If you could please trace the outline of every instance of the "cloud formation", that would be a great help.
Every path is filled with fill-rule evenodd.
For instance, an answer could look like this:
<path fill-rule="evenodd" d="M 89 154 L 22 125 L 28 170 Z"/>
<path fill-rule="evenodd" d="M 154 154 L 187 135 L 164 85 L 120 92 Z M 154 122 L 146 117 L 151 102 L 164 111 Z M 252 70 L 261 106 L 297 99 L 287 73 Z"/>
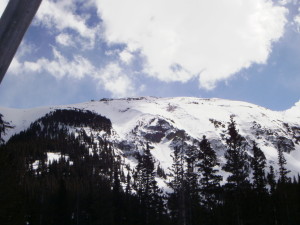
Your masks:
<path fill-rule="evenodd" d="M 66 33 L 60 33 L 60 34 L 56 36 L 56 42 L 59 44 L 64 46 L 75 47 L 75 42 L 73 40 L 72 36 Z"/>
<path fill-rule="evenodd" d="M 140 78 L 133 77 L 140 72 L 166 82 L 178 81 L 183 83 L 197 78 L 201 87 L 208 89 L 213 89 L 219 81 L 226 80 L 241 70 L 257 63 L 265 64 L 272 50 L 272 44 L 283 36 L 288 11 L 286 7 L 292 0 L 282 0 L 275 4 L 270 0 L 214 0 L 210 1 L 200 0 L 150 0 L 44 0 L 37 14 L 33 25 L 46 28 L 49 33 L 49 45 L 52 45 L 52 57 L 31 60 L 26 45 L 21 46 L 19 53 L 12 63 L 10 71 L 15 74 L 30 73 L 48 73 L 59 79 L 66 77 L 80 79 L 91 76 L 104 89 L 112 93 L 113 97 L 120 97 L 138 94 L 141 89 L 134 89 L 138 86 L 133 83 Z M 98 65 L 92 57 L 103 53 L 103 68 Z M 8 0 L 0 0 L 0 14 L 2 9 Z M 300 24 L 300 17 L 295 17 L 294 22 Z M 92 15 L 96 8 L 99 17 Z M 136 64 L 141 61 L 141 65 Z"/>
<path fill-rule="evenodd" d="M 144 67 L 144 72 L 163 81 L 169 82 L 174 81 L 186 82 L 193 78 L 198 78 L 200 86 L 209 89 L 214 88 L 217 82 L 229 78 L 239 71 L 256 63 L 262 64 L 266 62 L 272 49 L 272 43 L 278 40 L 283 35 L 286 22 L 287 9 L 283 6 L 273 4 L 272 0 L 222 0 L 206 1 L 192 0 L 188 1 L 182 0 L 121 0 L 93 0 L 98 10 L 98 15 L 102 18 L 105 30 L 104 35 L 105 40 L 111 44 L 126 44 L 127 50 L 132 52 L 139 51 L 141 56 L 145 58 Z"/>
<path fill-rule="evenodd" d="M 125 97 L 132 96 L 136 95 L 135 86 L 132 81 L 122 70 L 119 64 L 117 63 L 110 63 L 104 68 L 99 72 L 98 77 L 100 82 L 106 90 L 112 93 L 112 97 Z"/>
<path fill-rule="evenodd" d="M 46 72 L 51 75 L 58 79 L 60 79 L 67 76 L 72 78 L 79 79 L 94 73 L 94 67 L 89 60 L 79 55 L 74 55 L 72 59 L 70 60 L 63 56 L 61 52 L 54 47 L 52 49 L 53 59 L 48 59 L 43 57 L 35 61 L 22 60 L 23 56 L 31 52 L 31 47 L 24 43 L 21 47 L 22 51 L 19 51 L 14 59 L 10 68 L 9 67 L 9 72 L 10 72 L 16 75 L 24 74 L 33 72 L 38 73 Z"/>
<path fill-rule="evenodd" d="M 17 76 L 21 74 L 39 73 L 40 74 L 49 74 L 60 80 L 65 77 L 68 77 L 74 79 L 81 79 L 87 77 L 94 79 L 98 85 L 100 87 L 111 93 L 112 97 L 123 97 L 136 95 L 136 89 L 131 77 L 130 77 L 124 73 L 122 68 L 118 62 L 112 62 L 103 68 L 96 68 L 88 59 L 78 55 L 74 55 L 72 59 L 67 58 L 58 50 L 54 46 L 52 49 L 53 59 L 41 58 L 36 61 L 21 60 L 24 56 L 32 51 L 32 47 L 23 42 L 22 47 L 22 51 L 19 51 L 16 57 L 15 57 L 9 70 L 13 74 Z"/>
<path fill-rule="evenodd" d="M 40 25 L 45 27 L 51 30 L 51 31 L 56 30 L 59 34 L 68 30 L 75 32 L 73 39 L 77 39 L 77 43 L 82 45 L 82 47 L 87 48 L 93 48 L 95 44 L 96 36 L 99 27 L 90 27 L 88 24 L 88 16 L 83 14 L 79 14 L 76 12 L 77 8 L 77 1 L 73 0 L 62 0 L 58 1 L 48 0 L 43 0 L 43 1 L 38 11 L 36 16 L 35 25 Z M 63 41 L 61 36 L 56 37 Z"/>
<path fill-rule="evenodd" d="M 129 64 L 130 64 L 134 56 L 131 52 L 126 49 L 124 50 L 123 51 L 119 53 L 120 60 L 124 63 L 128 65 Z"/>
<path fill-rule="evenodd" d="M 300 33 L 300 8 L 299 6 L 298 11 L 299 13 L 295 16 L 294 17 L 294 21 L 293 21 L 295 24 L 298 32 Z"/>

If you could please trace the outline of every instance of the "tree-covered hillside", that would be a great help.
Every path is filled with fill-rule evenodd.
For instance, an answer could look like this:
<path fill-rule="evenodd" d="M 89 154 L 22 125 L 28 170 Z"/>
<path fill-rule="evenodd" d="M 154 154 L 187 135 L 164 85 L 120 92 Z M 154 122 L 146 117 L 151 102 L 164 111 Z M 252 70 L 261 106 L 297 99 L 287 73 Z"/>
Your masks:
<path fill-rule="evenodd" d="M 157 225 L 161 224 L 192 225 L 300 225 L 300 186 L 299 177 L 290 178 L 280 141 L 278 144 L 278 164 L 281 172 L 277 177 L 273 168 L 267 168 L 265 155 L 254 141 L 251 147 L 251 155 L 245 151 L 247 143 L 237 128 L 233 116 L 225 128 L 224 139 L 225 163 L 221 169 L 216 152 L 208 138 L 204 136 L 192 145 L 187 144 L 180 133 L 176 134 L 177 143 L 172 152 L 172 164 L 168 171 L 164 170 L 152 156 L 156 149 L 149 143 L 141 143 L 142 152 L 129 155 L 136 163 L 130 165 L 126 163 L 126 154 L 122 155 L 116 144 L 110 138 L 113 133 L 111 120 L 90 111 L 70 109 L 61 109 L 52 112 L 32 123 L 28 129 L 11 137 L 9 141 L 0 147 L 0 224 L 17 225 L 21 224 L 64 225 L 72 224 L 89 225 L 130 225 L 141 224 Z M 0 134 L 5 132 L 8 123 L 0 119 Z M 158 182 L 166 181 L 168 191 L 159 189 Z M 226 171 L 228 175 L 224 184 L 219 169 Z"/>

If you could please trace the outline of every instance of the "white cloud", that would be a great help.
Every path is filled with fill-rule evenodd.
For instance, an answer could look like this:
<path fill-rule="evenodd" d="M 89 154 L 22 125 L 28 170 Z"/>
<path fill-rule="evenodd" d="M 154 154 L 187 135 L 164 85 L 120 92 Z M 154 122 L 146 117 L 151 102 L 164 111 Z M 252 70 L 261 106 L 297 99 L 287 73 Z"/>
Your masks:
<path fill-rule="evenodd" d="M 35 23 L 38 25 L 46 26 L 44 27 L 51 29 L 56 29 L 58 32 L 62 32 L 68 29 L 75 31 L 81 38 L 81 42 L 88 48 L 92 48 L 94 46 L 98 27 L 89 27 L 87 21 L 88 16 L 76 14 L 76 1 L 68 0 L 62 0 L 58 1 L 50 0 L 44 0 L 41 5 L 37 13 Z"/>
<path fill-rule="evenodd" d="M 26 61 L 21 61 L 19 56 L 15 57 L 13 61 L 11 67 L 9 71 L 15 74 L 19 74 L 31 72 L 46 72 L 52 75 L 58 79 L 60 79 L 66 76 L 74 78 L 79 79 L 94 73 L 94 69 L 93 65 L 89 61 L 89 60 L 79 55 L 75 55 L 72 60 L 69 60 L 62 55 L 56 48 L 53 48 L 53 59 L 51 60 L 44 58 L 39 58 L 36 62 Z"/>
<path fill-rule="evenodd" d="M 290 3 L 292 1 L 290 0 L 280 0 L 277 2 L 281 5 L 286 5 Z"/>
<path fill-rule="evenodd" d="M 124 62 L 126 64 L 130 64 L 133 58 L 133 54 L 129 51 L 126 49 L 122 51 L 119 53 L 119 56 L 122 62 Z"/>
<path fill-rule="evenodd" d="M 8 72 L 11 72 L 13 74 L 18 75 L 16 74 L 21 74 L 23 69 L 23 64 L 19 61 L 17 57 L 14 57 L 9 67 Z"/>
<path fill-rule="evenodd" d="M 22 64 L 21 60 L 22 61 L 21 59 L 24 58 L 29 57 L 27 56 L 35 51 L 35 46 L 31 45 L 27 42 L 24 39 L 21 43 L 20 47 L 19 47 L 17 52 L 11 63 L 8 71 L 15 75 L 18 75 L 23 73 L 28 70 L 26 67 L 27 65 L 29 68 L 29 70 L 31 70 L 30 67 L 32 67 L 32 71 L 37 71 L 33 69 L 37 67 L 24 62 Z"/>
<path fill-rule="evenodd" d="M 7 5 L 8 1 L 9 0 L 1 0 L 0 3 L 0 16 L 1 18 L 2 14 L 4 11 Z"/>
<path fill-rule="evenodd" d="M 288 4 L 296 5 L 300 3 L 300 0 L 280 0 L 277 2 L 281 5 L 290 5 Z"/>
<path fill-rule="evenodd" d="M 100 71 L 98 75 L 98 80 L 99 78 L 100 82 L 107 91 L 111 92 L 113 97 L 120 97 L 133 96 L 136 94 L 135 91 L 135 87 L 132 81 L 128 76 L 123 73 L 121 67 L 116 63 L 109 63 L 105 68 Z"/>
<path fill-rule="evenodd" d="M 113 56 L 120 53 L 120 50 L 116 49 L 112 50 L 106 50 L 105 53 L 106 56 Z"/>
<path fill-rule="evenodd" d="M 77 79 L 81 79 L 85 77 L 89 77 L 97 82 L 102 89 L 103 87 L 106 91 L 111 92 L 112 97 L 118 97 L 133 96 L 137 93 L 135 90 L 135 86 L 131 78 L 124 73 L 121 67 L 118 62 L 114 62 L 110 63 L 105 67 L 101 69 L 96 68 L 89 60 L 81 56 L 76 55 L 70 60 L 65 57 L 53 46 L 53 58 L 51 59 L 41 58 L 34 62 L 32 61 L 22 61 L 23 52 L 20 52 L 14 59 L 10 67 L 9 72 L 18 75 L 24 74 L 39 73 L 43 74 L 47 73 L 53 76 L 57 79 L 60 79 L 66 77 Z M 144 86 L 143 86 L 137 91 L 143 91 Z M 23 44 L 23 48 L 26 49 L 27 45 Z"/>
<path fill-rule="evenodd" d="M 75 42 L 73 41 L 72 36 L 66 33 L 62 33 L 57 36 L 56 37 L 56 42 L 64 46 L 75 46 Z"/>
<path fill-rule="evenodd" d="M 266 63 L 272 48 L 272 43 L 276 41 L 283 35 L 286 22 L 287 9 L 279 5 L 274 5 L 271 0 L 216 0 L 212 1 L 198 0 L 151 0 L 94 0 L 97 7 L 99 16 L 103 19 L 105 31 L 104 36 L 107 42 L 113 44 L 119 43 L 126 44 L 130 52 L 138 50 L 146 58 L 144 68 L 145 72 L 163 81 L 178 81 L 185 82 L 197 76 L 201 86 L 210 89 L 214 87 L 218 81 L 227 79 L 242 69 L 247 68 L 255 63 Z"/>
<path fill-rule="evenodd" d="M 297 27 L 297 30 L 300 34 L 300 8 L 298 8 L 299 14 L 294 17 L 294 23 L 295 23 Z"/>
<path fill-rule="evenodd" d="M 44 58 L 40 59 L 35 63 L 40 66 L 45 70 L 57 78 L 61 78 L 65 76 L 74 77 L 72 78 L 80 79 L 88 75 L 93 72 L 94 68 L 92 64 L 85 58 L 81 56 L 77 55 L 73 56 L 73 60 L 69 60 L 62 55 L 58 50 L 54 48 L 53 51 L 54 58 L 53 60 L 49 60 Z"/>

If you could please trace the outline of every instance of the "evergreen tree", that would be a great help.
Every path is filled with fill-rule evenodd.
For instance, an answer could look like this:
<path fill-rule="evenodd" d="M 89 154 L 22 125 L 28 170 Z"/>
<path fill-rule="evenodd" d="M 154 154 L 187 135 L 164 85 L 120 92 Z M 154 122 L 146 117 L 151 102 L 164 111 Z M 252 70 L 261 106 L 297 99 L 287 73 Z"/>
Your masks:
<path fill-rule="evenodd" d="M 253 170 L 253 185 L 256 192 L 261 193 L 265 193 L 266 191 L 266 181 L 265 174 L 266 158 L 264 154 L 260 148 L 258 148 L 256 143 L 254 141 L 252 150 L 253 152 L 253 157 L 251 161 L 251 166 Z"/>
<path fill-rule="evenodd" d="M 222 169 L 232 174 L 227 177 L 228 184 L 231 188 L 236 189 L 242 189 L 250 184 L 248 179 L 249 175 L 249 166 L 248 157 L 245 149 L 246 145 L 245 139 L 239 134 L 236 128 L 236 124 L 232 116 L 227 130 L 228 138 L 226 139 L 227 149 L 225 155 L 226 163 Z"/>
<path fill-rule="evenodd" d="M 270 192 L 272 195 L 275 191 L 276 187 L 276 181 L 275 174 L 273 166 L 270 165 L 269 169 L 269 173 L 267 175 L 267 179 L 268 183 L 270 186 Z"/>
<path fill-rule="evenodd" d="M 269 213 L 268 209 L 267 211 L 268 206 L 267 201 L 268 203 L 268 194 L 266 186 L 267 182 L 265 174 L 266 157 L 265 156 L 261 149 L 257 146 L 256 142 L 253 142 L 252 150 L 253 156 L 251 159 L 251 167 L 253 172 L 252 179 L 253 183 L 251 184 L 253 189 L 248 191 L 248 197 L 243 201 L 248 203 L 243 205 L 247 207 L 247 204 L 252 206 L 250 211 L 248 220 L 250 220 L 254 223 L 258 225 L 268 224 L 268 220 L 265 219 L 265 214 Z M 257 216 L 252 218 L 251 214 L 255 214 Z"/>
<path fill-rule="evenodd" d="M 248 192 L 250 187 L 250 183 L 248 179 L 249 175 L 249 167 L 248 156 L 245 149 L 246 145 L 246 141 L 238 132 L 236 128 L 236 124 L 232 116 L 227 129 L 228 138 L 226 139 L 227 149 L 224 156 L 226 160 L 223 170 L 231 174 L 227 177 L 227 182 L 226 187 L 228 195 L 226 200 L 229 204 L 230 211 L 235 224 L 239 225 L 243 224 L 243 214 L 246 209 L 244 211 L 243 203 L 244 205 L 244 200 Z"/>
<path fill-rule="evenodd" d="M 119 175 L 118 167 L 116 165 L 114 168 L 114 172 L 113 191 L 113 201 L 114 217 L 117 224 L 121 224 L 122 222 L 123 214 L 122 216 L 123 208 L 122 210 L 123 206 L 124 208 L 122 198 L 123 190 L 121 186 Z"/>
<path fill-rule="evenodd" d="M 159 164 L 157 167 L 157 176 L 162 178 L 165 179 L 167 178 L 164 170 Z"/>
<path fill-rule="evenodd" d="M 132 194 L 131 193 L 131 177 L 129 172 L 127 173 L 126 182 L 126 187 L 125 191 L 126 195 Z"/>
<path fill-rule="evenodd" d="M 136 168 L 135 166 L 135 171 L 133 173 L 133 178 L 134 180 L 133 185 L 133 189 L 136 190 L 138 198 L 141 199 L 143 195 L 144 190 L 143 183 L 143 166 L 144 168 L 142 156 L 139 152 L 136 156 L 138 162 Z"/>
<path fill-rule="evenodd" d="M 170 182 L 167 184 L 175 191 L 173 192 L 178 192 L 182 189 L 184 177 L 184 157 L 180 147 L 176 146 L 174 149 L 173 153 L 171 156 L 173 161 L 172 166 L 170 169 L 171 171 L 171 175 L 170 175 L 172 178 Z"/>
<path fill-rule="evenodd" d="M 153 158 L 151 154 L 148 143 L 143 155 L 138 157 L 138 164 L 136 167 L 136 171 L 134 176 L 135 180 L 135 184 L 134 186 L 137 192 L 141 205 L 145 207 L 144 209 L 146 224 L 154 223 L 153 219 L 157 219 L 159 216 L 163 216 L 164 207 L 162 196 L 162 191 L 158 187 L 155 178 L 154 162 Z M 151 218 L 151 214 L 156 215 Z"/>
<path fill-rule="evenodd" d="M 186 218 L 187 224 L 195 224 L 198 212 L 200 199 L 199 200 L 199 195 L 198 174 L 196 171 L 195 166 L 198 154 L 198 150 L 195 145 L 191 146 L 187 146 L 187 148 L 185 152 L 185 161 L 186 167 L 183 182 L 184 180 L 183 186 L 184 192 L 185 198 L 184 196 L 186 207 L 185 206 L 186 213 Z"/>
<path fill-rule="evenodd" d="M 212 210 L 216 204 L 218 199 L 217 198 L 217 194 L 219 190 L 220 192 L 220 181 L 222 180 L 222 176 L 218 175 L 217 174 L 218 170 L 214 168 L 219 165 L 215 151 L 212 148 L 209 142 L 206 138 L 206 136 L 203 136 L 203 138 L 200 143 L 199 145 L 200 149 L 199 158 L 200 161 L 198 165 L 198 170 L 201 174 L 200 185 L 201 194 L 203 199 L 203 203 L 208 210 Z"/>
<path fill-rule="evenodd" d="M 287 175 L 290 171 L 286 169 L 285 164 L 286 166 L 286 160 L 283 153 L 283 149 L 281 143 L 278 143 L 278 149 L 277 147 L 278 153 L 278 157 L 279 173 L 279 183 L 288 183 L 289 181 L 289 177 L 288 179 Z"/>
<path fill-rule="evenodd" d="M 184 164 L 185 162 L 183 152 L 183 148 L 178 146 L 177 145 L 174 149 L 173 155 L 171 155 L 171 156 L 173 160 L 172 167 L 170 168 L 171 174 L 170 173 L 171 178 L 170 183 L 169 181 L 168 185 L 173 191 L 173 192 L 169 194 L 168 202 L 168 206 L 170 210 L 170 212 L 171 218 L 174 224 L 179 224 L 179 225 L 187 223 L 186 218 L 185 192 L 184 177 Z"/>

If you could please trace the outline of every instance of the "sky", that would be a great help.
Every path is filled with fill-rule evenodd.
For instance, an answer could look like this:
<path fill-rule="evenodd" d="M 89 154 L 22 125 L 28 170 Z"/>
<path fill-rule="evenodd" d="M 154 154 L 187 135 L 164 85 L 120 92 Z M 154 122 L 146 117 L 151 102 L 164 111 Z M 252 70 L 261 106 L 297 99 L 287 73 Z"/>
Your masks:
<path fill-rule="evenodd" d="M 140 96 L 173 97 L 184 96 L 207 98 L 220 98 L 250 102 L 274 110 L 286 110 L 300 101 L 300 0 L 150 0 L 44 0 L 26 34 L 8 71 L 0 86 L 0 106 L 7 107 L 24 108 L 77 103 L 104 98 L 116 98 Z M 8 0 L 0 0 L 0 16 L 6 7 Z"/>

